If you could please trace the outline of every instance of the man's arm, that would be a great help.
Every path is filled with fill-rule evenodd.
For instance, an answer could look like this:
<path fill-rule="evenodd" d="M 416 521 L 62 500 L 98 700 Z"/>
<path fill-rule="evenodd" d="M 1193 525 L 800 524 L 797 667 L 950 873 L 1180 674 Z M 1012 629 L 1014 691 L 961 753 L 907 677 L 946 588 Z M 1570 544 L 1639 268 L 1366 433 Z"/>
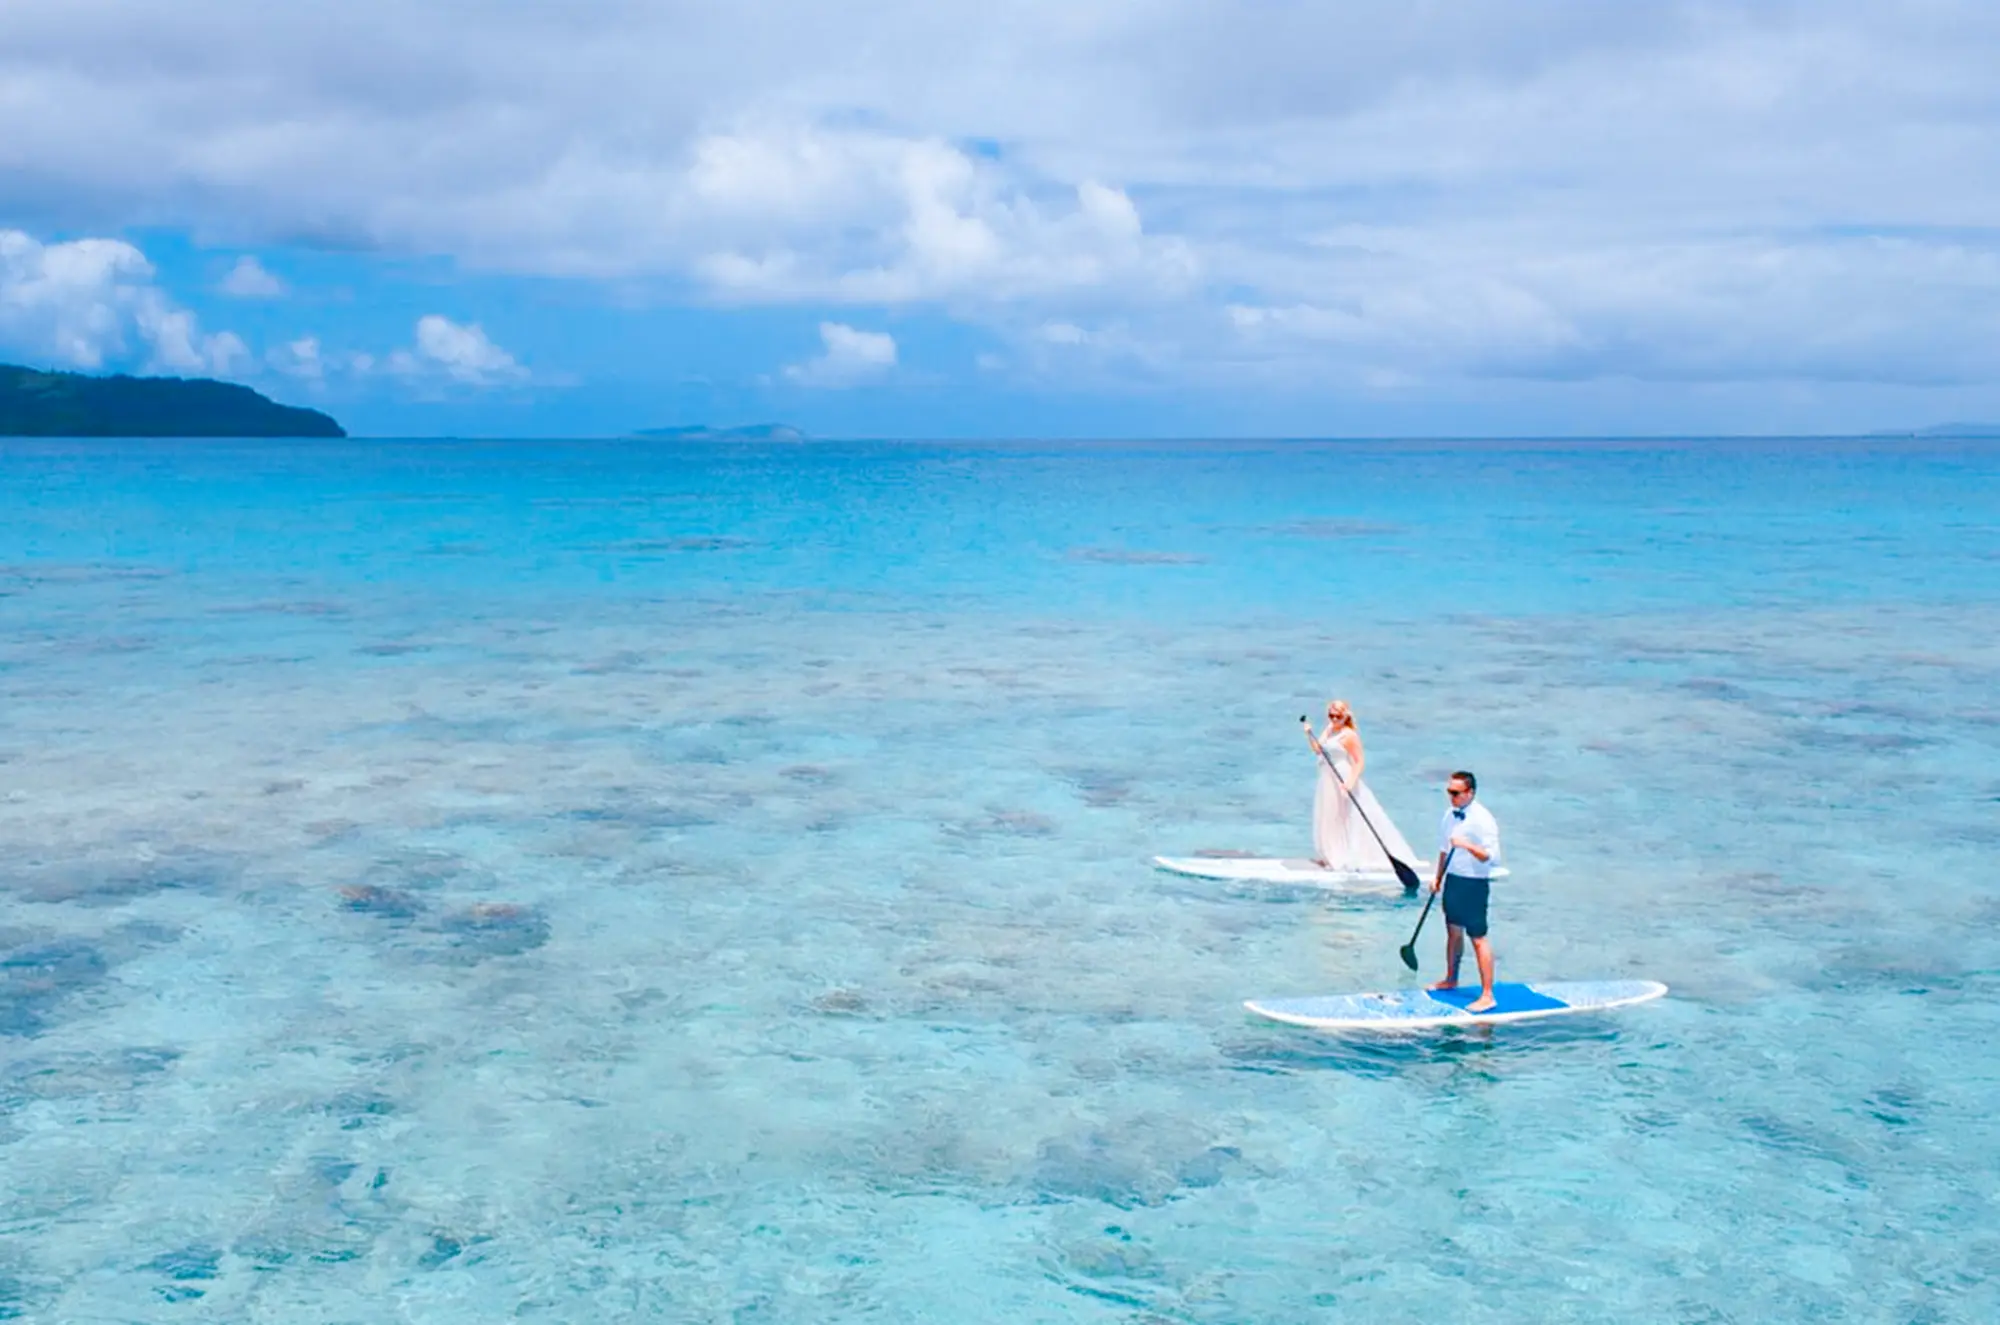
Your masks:
<path fill-rule="evenodd" d="M 1497 826 L 1490 826 L 1490 821 L 1486 823 L 1468 821 L 1464 823 L 1462 832 L 1449 839 L 1452 845 L 1466 851 L 1482 862 L 1489 862 L 1498 852 Z"/>

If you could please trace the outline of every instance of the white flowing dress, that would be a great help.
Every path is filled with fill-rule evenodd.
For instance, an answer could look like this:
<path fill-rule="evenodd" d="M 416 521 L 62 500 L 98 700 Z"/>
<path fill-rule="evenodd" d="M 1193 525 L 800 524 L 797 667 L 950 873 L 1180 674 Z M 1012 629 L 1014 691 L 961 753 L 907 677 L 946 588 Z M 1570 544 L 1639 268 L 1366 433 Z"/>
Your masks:
<path fill-rule="evenodd" d="M 1330 869 L 1369 874 L 1392 872 L 1388 853 L 1415 867 L 1418 859 L 1363 780 L 1350 798 L 1324 760 L 1314 756 L 1319 768 L 1313 817 L 1315 855 Z M 1342 745 L 1322 734 L 1322 745 L 1337 767 L 1342 781 L 1350 774 L 1353 765 Z M 1367 823 L 1355 811 L 1356 800 L 1367 817 Z M 1370 822 L 1381 837 L 1380 844 L 1369 828 Z"/>

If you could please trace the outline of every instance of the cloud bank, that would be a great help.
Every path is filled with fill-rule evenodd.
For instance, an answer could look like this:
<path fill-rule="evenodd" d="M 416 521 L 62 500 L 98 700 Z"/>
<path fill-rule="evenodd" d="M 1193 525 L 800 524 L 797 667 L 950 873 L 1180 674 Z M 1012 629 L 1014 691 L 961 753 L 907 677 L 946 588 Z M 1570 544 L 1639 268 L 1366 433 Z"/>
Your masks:
<path fill-rule="evenodd" d="M 254 380 L 265 371 L 302 382 L 322 383 L 334 378 L 396 380 L 419 386 L 488 389 L 528 383 L 533 375 L 508 351 L 494 342 L 481 326 L 430 313 L 415 321 L 412 345 L 381 354 L 358 350 L 329 355 L 317 335 L 304 334 L 272 347 L 260 357 L 233 331 L 204 332 L 195 314 L 177 304 L 156 285 L 156 268 L 136 246 L 121 240 L 94 237 L 47 245 L 20 231 L 0 230 L 0 351 L 40 364 L 91 372 L 117 367 L 151 373 L 206 375 Z M 272 298 L 274 279 L 247 258 L 233 268 L 223 283 L 241 285 L 237 297 Z M 870 347 L 835 346 L 829 339 L 829 372 L 866 360 Z"/>
<path fill-rule="evenodd" d="M 1959 0 L 1890 7 L 1853 0 L 1750 6 L 1689 0 L 1554 0 L 1529 6 L 1374 0 L 1246 9 L 1187 1 L 1035 0 L 999 7 L 950 0 L 714 5 L 617 0 L 481 10 L 354 0 L 335 11 L 234 0 L 15 0 L 0 10 L 0 174 L 14 223 L 47 233 L 113 233 L 140 218 L 222 243 L 316 245 L 453 259 L 466 269 L 647 285 L 656 298 L 713 303 L 933 309 L 1015 343 L 1008 360 L 1054 373 L 1104 371 L 1114 339 L 1121 371 L 1234 383 L 1314 380 L 1374 389 L 1445 379 L 1987 383 L 2000 378 L 1990 346 L 2000 331 L 2000 107 L 1990 89 L 2000 47 L 2000 8 Z M 194 330 L 59 300 L 5 315 L 81 362 L 108 343 L 105 317 L 172 357 L 215 355 Z M 407 353 L 448 379 L 508 381 L 510 369 L 487 350 L 440 329 Z M 108 265 L 103 288 L 145 288 L 137 268 L 107 252 L 67 259 Z"/>

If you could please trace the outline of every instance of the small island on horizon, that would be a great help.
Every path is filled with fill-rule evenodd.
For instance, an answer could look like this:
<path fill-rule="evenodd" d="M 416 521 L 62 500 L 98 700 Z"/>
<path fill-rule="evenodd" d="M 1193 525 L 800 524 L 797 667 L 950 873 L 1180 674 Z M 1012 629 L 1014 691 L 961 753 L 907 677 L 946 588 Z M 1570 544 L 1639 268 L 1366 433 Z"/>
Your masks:
<path fill-rule="evenodd" d="M 338 422 L 318 410 L 282 405 L 246 386 L 209 379 L 48 372 L 0 363 L 0 437 L 70 437 L 197 438 L 203 437 L 342 438 L 348 435 Z"/>
<path fill-rule="evenodd" d="M 641 429 L 631 435 L 652 440 L 698 441 L 802 442 L 809 439 L 802 430 L 785 424 L 767 423 L 734 427 L 716 427 L 708 425 L 695 425 Z"/>
<path fill-rule="evenodd" d="M 1980 439 L 2000 437 L 2000 423 L 1954 422 L 1930 426 L 1919 430 L 1915 435 L 1927 438 L 1951 438 Z"/>
<path fill-rule="evenodd" d="M 1876 430 L 1862 435 L 1869 439 L 1926 440 L 1959 439 L 1976 440 L 2000 438 L 2000 423 L 1952 422 L 1921 427 Z"/>

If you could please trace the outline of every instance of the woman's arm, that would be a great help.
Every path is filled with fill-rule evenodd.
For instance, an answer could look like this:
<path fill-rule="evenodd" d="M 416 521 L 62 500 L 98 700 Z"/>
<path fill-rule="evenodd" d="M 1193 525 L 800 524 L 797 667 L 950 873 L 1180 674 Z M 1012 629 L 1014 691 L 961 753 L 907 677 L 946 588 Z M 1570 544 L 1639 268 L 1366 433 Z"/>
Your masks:
<path fill-rule="evenodd" d="M 1357 733 L 1351 727 L 1342 733 L 1340 743 L 1350 757 L 1352 764 L 1351 776 L 1342 784 L 1350 794 L 1355 790 L 1362 778 L 1365 766 L 1365 752 L 1363 744 Z"/>

